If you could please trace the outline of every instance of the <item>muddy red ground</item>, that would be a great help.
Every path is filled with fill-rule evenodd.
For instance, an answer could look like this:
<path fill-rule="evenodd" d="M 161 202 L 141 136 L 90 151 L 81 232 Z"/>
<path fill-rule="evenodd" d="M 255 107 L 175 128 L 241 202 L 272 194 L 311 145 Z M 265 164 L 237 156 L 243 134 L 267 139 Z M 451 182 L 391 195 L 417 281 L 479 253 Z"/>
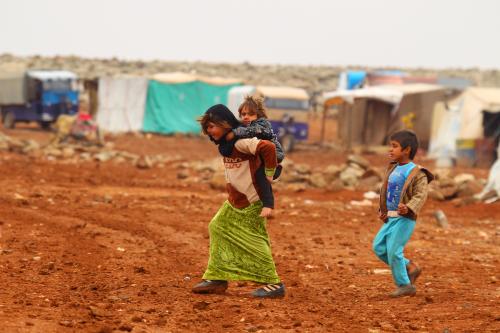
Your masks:
<path fill-rule="evenodd" d="M 278 207 L 268 226 L 278 271 L 287 288 L 286 298 L 278 300 L 256 300 L 247 295 L 256 286 L 232 282 L 226 295 L 208 296 L 193 295 L 189 288 L 200 279 L 207 262 L 209 240 L 207 225 L 226 195 L 204 184 L 178 180 L 175 163 L 142 171 L 129 164 L 88 162 L 77 164 L 32 159 L 22 155 L 0 152 L 0 219 L 2 226 L 0 269 L 2 285 L 0 289 L 0 320 L 2 332 L 384 332 L 498 332 L 500 328 L 500 204 L 480 204 L 458 207 L 449 202 L 428 202 L 418 222 L 416 230 L 407 249 L 407 255 L 423 266 L 423 273 L 417 283 L 418 293 L 414 298 L 390 299 L 385 295 L 394 289 L 390 275 L 373 273 L 386 268 L 371 252 L 371 242 L 380 225 L 376 218 L 376 207 L 353 207 L 349 201 L 362 199 L 363 193 L 350 191 L 331 193 L 320 190 L 308 190 L 299 193 L 282 190 L 276 194 Z M 206 139 L 127 135 L 113 139 L 118 149 L 146 153 L 180 154 L 186 161 L 217 157 L 214 147 Z M 301 150 L 289 156 L 292 160 L 321 166 L 344 163 L 345 155 L 324 150 Z M 10 135 L 47 141 L 47 133 L 29 130 L 3 131 Z M 437 226 L 431 213 L 440 208 L 447 214 L 451 227 L 445 230 Z M 370 155 L 369 159 L 375 164 L 384 162 L 384 156 Z M 487 177 L 487 170 L 472 170 L 476 175 Z"/>

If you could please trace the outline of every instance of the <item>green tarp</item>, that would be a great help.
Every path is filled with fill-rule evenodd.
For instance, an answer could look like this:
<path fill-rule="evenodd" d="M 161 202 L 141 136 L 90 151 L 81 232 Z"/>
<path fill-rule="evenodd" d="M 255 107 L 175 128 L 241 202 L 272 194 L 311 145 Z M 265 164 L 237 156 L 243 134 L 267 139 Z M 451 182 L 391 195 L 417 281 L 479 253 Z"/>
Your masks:
<path fill-rule="evenodd" d="M 152 132 L 165 134 L 180 133 L 200 133 L 200 126 L 197 120 L 209 107 L 215 104 L 227 104 L 227 95 L 230 88 L 241 84 L 217 85 L 213 85 L 200 81 L 193 81 L 185 83 L 164 83 L 152 80 L 149 83 L 146 102 L 146 107 L 143 125 L 143 132 Z"/>

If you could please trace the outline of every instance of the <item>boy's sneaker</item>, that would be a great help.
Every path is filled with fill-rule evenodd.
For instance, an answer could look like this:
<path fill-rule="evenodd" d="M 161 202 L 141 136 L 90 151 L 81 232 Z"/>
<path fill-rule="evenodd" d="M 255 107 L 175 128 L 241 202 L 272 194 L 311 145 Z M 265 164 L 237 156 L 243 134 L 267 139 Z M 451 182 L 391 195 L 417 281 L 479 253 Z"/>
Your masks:
<path fill-rule="evenodd" d="M 414 296 L 416 293 L 416 288 L 414 285 L 410 284 L 402 286 L 400 286 L 393 292 L 389 295 L 390 297 L 394 298 L 406 296 Z"/>
<path fill-rule="evenodd" d="M 258 298 L 275 298 L 284 297 L 285 293 L 285 287 L 283 283 L 279 283 L 277 284 L 269 284 L 256 290 L 252 292 L 252 296 Z"/>
<path fill-rule="evenodd" d="M 203 280 L 203 281 L 197 284 L 192 288 L 192 292 L 194 293 L 203 294 L 221 294 L 225 292 L 225 291 L 228 287 L 228 283 L 227 281 L 219 280 Z"/>
<path fill-rule="evenodd" d="M 282 172 L 282 170 L 283 168 L 281 164 L 278 164 L 275 170 L 275 172 L 273 176 L 273 180 L 277 180 L 280 176 Z"/>

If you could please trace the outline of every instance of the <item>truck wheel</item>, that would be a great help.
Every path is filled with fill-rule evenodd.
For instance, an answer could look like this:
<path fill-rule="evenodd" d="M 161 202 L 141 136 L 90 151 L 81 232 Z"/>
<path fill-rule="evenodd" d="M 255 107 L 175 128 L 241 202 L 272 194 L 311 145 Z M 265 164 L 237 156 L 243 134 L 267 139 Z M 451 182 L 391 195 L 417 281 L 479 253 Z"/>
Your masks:
<path fill-rule="evenodd" d="M 15 128 L 15 116 L 13 112 L 12 111 L 8 111 L 3 114 L 3 118 L 2 120 L 4 129 L 5 128 L 11 129 Z"/>
<path fill-rule="evenodd" d="M 281 138 L 281 142 L 280 142 L 285 153 L 289 153 L 289 152 L 293 151 L 295 143 L 295 139 L 293 135 L 291 134 L 286 134 Z"/>

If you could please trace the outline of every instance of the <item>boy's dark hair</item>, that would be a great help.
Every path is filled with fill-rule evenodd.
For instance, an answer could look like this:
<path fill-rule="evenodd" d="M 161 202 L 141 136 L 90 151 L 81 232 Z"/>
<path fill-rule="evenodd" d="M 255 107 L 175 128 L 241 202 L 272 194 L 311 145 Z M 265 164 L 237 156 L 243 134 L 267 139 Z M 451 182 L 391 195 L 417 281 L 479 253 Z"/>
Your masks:
<path fill-rule="evenodd" d="M 414 132 L 407 130 L 402 130 L 394 133 L 390 136 L 390 140 L 398 142 L 402 148 L 403 149 L 410 147 L 410 152 L 409 156 L 410 160 L 413 160 L 417 152 L 419 144 L 418 141 L 416 134 Z"/>
<path fill-rule="evenodd" d="M 251 114 L 256 114 L 258 119 L 263 118 L 267 118 L 267 116 L 264 105 L 264 101 L 262 97 L 256 96 L 246 96 L 243 102 L 239 107 L 238 112 L 241 117 L 241 112 L 246 108 L 250 113 Z"/>

